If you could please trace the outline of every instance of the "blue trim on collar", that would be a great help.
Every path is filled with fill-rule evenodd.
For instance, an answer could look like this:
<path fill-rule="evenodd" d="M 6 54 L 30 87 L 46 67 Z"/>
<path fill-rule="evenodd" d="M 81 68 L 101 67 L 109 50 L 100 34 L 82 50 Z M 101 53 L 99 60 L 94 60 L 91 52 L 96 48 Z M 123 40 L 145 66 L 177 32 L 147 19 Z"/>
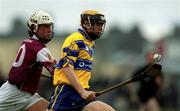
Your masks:
<path fill-rule="evenodd" d="M 87 34 L 84 30 L 79 28 L 78 31 L 79 32 L 87 39 L 89 40 L 89 38 Z"/>

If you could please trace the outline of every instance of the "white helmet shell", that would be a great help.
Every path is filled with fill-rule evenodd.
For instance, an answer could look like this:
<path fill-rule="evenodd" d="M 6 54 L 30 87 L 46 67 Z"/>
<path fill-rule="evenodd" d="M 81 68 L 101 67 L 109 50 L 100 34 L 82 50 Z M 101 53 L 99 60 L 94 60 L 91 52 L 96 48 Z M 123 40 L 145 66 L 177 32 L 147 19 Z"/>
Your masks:
<path fill-rule="evenodd" d="M 52 18 L 47 12 L 43 11 L 38 11 L 34 13 L 33 13 L 31 17 L 29 18 L 28 23 L 28 30 L 35 33 L 35 31 L 36 33 L 38 29 L 38 25 L 43 24 L 53 24 L 53 19 Z"/>

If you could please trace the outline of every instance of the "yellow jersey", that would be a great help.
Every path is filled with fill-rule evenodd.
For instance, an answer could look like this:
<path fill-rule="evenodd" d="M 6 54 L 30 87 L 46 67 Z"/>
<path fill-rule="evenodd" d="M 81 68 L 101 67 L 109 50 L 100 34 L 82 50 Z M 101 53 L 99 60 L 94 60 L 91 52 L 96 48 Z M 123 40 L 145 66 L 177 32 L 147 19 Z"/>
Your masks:
<path fill-rule="evenodd" d="M 88 37 L 84 30 L 80 29 L 78 29 L 78 31 L 74 33 L 67 37 L 63 44 L 61 51 L 60 59 L 55 69 L 54 74 L 53 84 L 55 85 L 62 84 L 66 84 L 71 85 L 70 81 L 68 79 L 62 69 L 63 68 L 67 66 L 67 65 L 73 68 L 78 79 L 81 85 L 85 88 L 89 88 L 89 81 L 91 77 L 91 73 L 93 62 L 93 57 L 94 41 L 92 41 L 88 40 Z"/>

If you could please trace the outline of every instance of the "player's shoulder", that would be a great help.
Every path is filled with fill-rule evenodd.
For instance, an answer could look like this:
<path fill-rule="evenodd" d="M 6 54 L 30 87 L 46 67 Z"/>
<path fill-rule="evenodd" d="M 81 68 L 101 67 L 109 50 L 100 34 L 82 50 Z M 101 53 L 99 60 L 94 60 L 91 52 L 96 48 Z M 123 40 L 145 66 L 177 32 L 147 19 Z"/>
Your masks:
<path fill-rule="evenodd" d="M 82 34 L 78 32 L 75 32 L 71 34 L 65 39 L 64 44 L 64 46 L 68 46 L 72 44 L 77 44 L 75 43 L 79 41 L 84 42 L 84 38 Z"/>
<path fill-rule="evenodd" d="M 76 41 L 84 41 L 84 36 L 79 32 L 75 32 L 73 33 L 67 37 L 67 39 L 73 41 L 73 42 Z"/>
<path fill-rule="evenodd" d="M 25 44 L 27 49 L 32 49 L 37 51 L 43 49 L 41 48 L 47 47 L 45 45 L 38 40 L 31 38 L 25 38 L 27 39 L 23 40 L 23 44 Z"/>

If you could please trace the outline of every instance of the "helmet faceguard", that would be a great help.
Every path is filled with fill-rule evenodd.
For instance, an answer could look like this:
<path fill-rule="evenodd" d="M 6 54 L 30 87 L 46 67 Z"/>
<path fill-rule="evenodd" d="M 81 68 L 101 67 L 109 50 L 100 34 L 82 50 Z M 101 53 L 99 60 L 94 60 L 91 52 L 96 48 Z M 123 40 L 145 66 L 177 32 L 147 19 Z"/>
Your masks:
<path fill-rule="evenodd" d="M 39 37 L 36 35 L 36 33 L 37 31 L 39 26 L 44 24 L 48 24 L 52 25 L 52 35 L 51 35 L 53 38 L 53 32 L 54 34 L 53 30 L 54 32 L 53 25 L 53 20 L 51 16 L 46 12 L 42 11 L 38 11 L 34 13 L 33 13 L 31 17 L 29 19 L 27 24 L 28 28 L 28 31 L 31 37 L 32 37 L 34 33 L 38 38 L 39 39 L 43 39 Z M 45 41 L 47 40 L 42 40 Z"/>
<path fill-rule="evenodd" d="M 105 26 L 106 21 L 104 15 L 96 11 L 92 10 L 88 10 L 84 12 L 81 14 L 81 26 L 84 28 L 88 35 L 91 40 L 95 40 L 97 39 L 103 34 Z M 102 27 L 101 28 L 101 32 L 99 33 L 96 32 L 95 25 L 99 25 L 100 23 Z M 88 31 L 88 30 L 92 30 L 93 31 Z"/>

